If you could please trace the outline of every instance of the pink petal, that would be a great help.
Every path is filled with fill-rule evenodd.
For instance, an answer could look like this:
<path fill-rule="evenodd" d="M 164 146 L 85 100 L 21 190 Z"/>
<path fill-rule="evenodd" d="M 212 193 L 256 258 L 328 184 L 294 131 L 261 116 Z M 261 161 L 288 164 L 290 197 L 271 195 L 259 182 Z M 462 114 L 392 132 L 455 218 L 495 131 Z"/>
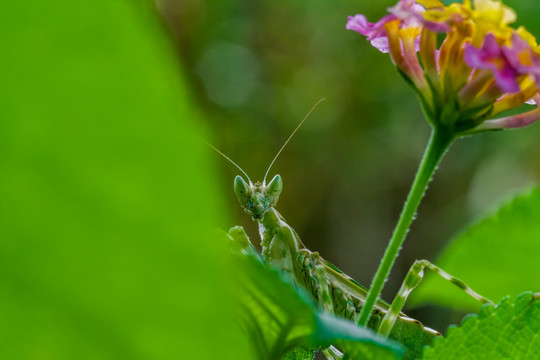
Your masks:
<path fill-rule="evenodd" d="M 390 51 L 389 42 L 388 37 L 380 37 L 374 39 L 370 41 L 371 45 L 383 53 L 389 53 Z"/>
<path fill-rule="evenodd" d="M 504 46 L 502 50 L 508 60 L 515 69 L 521 74 L 531 75 L 534 79 L 540 89 L 540 57 L 533 52 L 529 44 L 517 34 L 513 33 L 511 40 L 511 47 Z M 522 59 L 529 59 L 530 63 L 523 63 Z"/>
<path fill-rule="evenodd" d="M 517 80 L 520 74 L 512 65 L 498 44 L 493 34 L 488 34 L 485 38 L 481 48 L 477 48 L 470 45 L 466 46 L 464 52 L 464 59 L 467 65 L 474 69 L 487 69 L 491 70 L 495 79 L 496 83 L 502 91 L 511 93 L 518 92 L 520 88 Z"/>

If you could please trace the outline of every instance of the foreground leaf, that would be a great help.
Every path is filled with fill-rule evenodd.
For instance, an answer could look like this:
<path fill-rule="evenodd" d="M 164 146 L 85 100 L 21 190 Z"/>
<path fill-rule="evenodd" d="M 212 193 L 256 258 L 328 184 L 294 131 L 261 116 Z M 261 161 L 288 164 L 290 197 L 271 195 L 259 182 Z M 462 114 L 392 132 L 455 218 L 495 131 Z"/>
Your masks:
<path fill-rule="evenodd" d="M 225 213 L 205 145 L 198 139 L 200 120 L 189 100 L 192 96 L 184 85 L 175 52 L 151 1 L 24 0 L 2 2 L 0 29 L 2 37 L 0 109 L 0 359 L 12 360 L 207 359 L 246 359 L 247 347 L 235 335 L 231 299 L 223 280 L 230 277 L 218 239 L 207 236 L 204 229 L 213 227 Z"/>
<path fill-rule="evenodd" d="M 540 251 L 540 188 L 517 197 L 494 214 L 468 229 L 454 240 L 435 263 L 449 273 L 463 280 L 477 292 L 493 301 L 498 301 L 507 295 L 514 297 L 526 290 L 540 291 L 540 271 L 538 271 L 538 262 Z M 410 305 L 429 301 L 445 306 L 477 311 L 480 305 L 458 289 L 435 276 L 429 276 L 411 296 Z"/>
<path fill-rule="evenodd" d="M 498 306 L 488 305 L 483 306 L 479 314 L 466 317 L 459 327 L 451 327 L 448 331 L 446 337 L 435 339 L 434 345 L 425 349 L 423 359 L 427 360 L 436 359 L 454 360 L 471 359 L 487 359 L 491 360 L 504 359 L 540 359 L 540 298 L 528 292 L 519 296 L 515 301 L 505 298 Z"/>
<path fill-rule="evenodd" d="M 255 345 L 258 359 L 279 359 L 287 354 L 287 359 L 312 359 L 314 350 L 320 347 L 325 348 L 333 344 L 339 347 L 352 359 L 402 359 L 404 350 L 398 343 L 382 338 L 369 329 L 359 327 L 349 321 L 332 316 L 319 310 L 308 294 L 296 288 L 279 273 L 251 256 L 244 256 L 238 259 L 241 267 L 239 273 L 241 312 L 243 322 Z"/>
<path fill-rule="evenodd" d="M 316 350 L 315 348 L 301 347 L 297 347 L 288 352 L 283 358 L 283 360 L 296 360 L 313 359 Z"/>

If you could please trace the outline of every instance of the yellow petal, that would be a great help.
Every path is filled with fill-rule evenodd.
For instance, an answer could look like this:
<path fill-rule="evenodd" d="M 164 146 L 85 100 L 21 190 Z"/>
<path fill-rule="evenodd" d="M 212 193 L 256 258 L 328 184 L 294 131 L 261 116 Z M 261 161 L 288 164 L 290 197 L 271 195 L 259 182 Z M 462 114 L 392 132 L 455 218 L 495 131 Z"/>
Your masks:
<path fill-rule="evenodd" d="M 492 23 L 497 26 L 505 26 L 512 23 L 516 20 L 516 14 L 513 9 L 505 5 L 499 0 L 474 0 L 475 17 L 484 21 Z"/>
<path fill-rule="evenodd" d="M 445 6 L 443 2 L 439 0 L 417 0 L 417 3 L 421 5 L 427 9 L 435 8 L 439 7 L 443 7 Z"/>
<path fill-rule="evenodd" d="M 540 54 L 540 47 L 537 43 L 536 39 L 530 32 L 525 29 L 525 27 L 521 26 L 516 31 L 517 34 L 528 43 L 531 48 L 535 53 Z"/>
<path fill-rule="evenodd" d="M 514 10 L 511 8 L 507 6 L 503 5 L 503 12 L 504 10 L 503 17 L 503 24 L 507 25 L 515 22 L 517 18 L 517 16 Z"/>
<path fill-rule="evenodd" d="M 435 8 L 427 10 L 423 13 L 425 19 L 429 21 L 440 22 L 445 22 L 451 24 L 454 22 L 460 22 L 471 17 L 471 13 L 470 9 L 468 9 L 462 4 L 454 3 L 449 6 L 444 8 Z"/>
<path fill-rule="evenodd" d="M 416 39 L 420 33 L 421 29 L 422 28 L 416 27 L 409 27 L 405 28 L 399 29 L 399 35 L 404 38 L 409 38 Z"/>

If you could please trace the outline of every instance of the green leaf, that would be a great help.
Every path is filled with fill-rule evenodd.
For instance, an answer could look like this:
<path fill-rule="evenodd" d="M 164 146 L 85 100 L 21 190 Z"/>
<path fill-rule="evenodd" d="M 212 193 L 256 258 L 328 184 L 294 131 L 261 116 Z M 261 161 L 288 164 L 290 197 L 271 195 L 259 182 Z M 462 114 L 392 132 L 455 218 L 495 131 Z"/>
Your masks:
<path fill-rule="evenodd" d="M 524 291 L 540 291 L 540 272 L 538 268 L 540 249 L 540 188 L 523 195 L 519 196 L 495 213 L 470 228 L 453 240 L 435 263 L 450 274 L 459 278 L 465 282 L 474 290 L 493 301 L 498 301 L 507 295 L 514 297 Z M 476 311 L 480 306 L 475 300 L 469 297 L 462 291 L 438 277 L 427 274 L 426 280 L 411 295 L 410 305 L 428 301 L 445 306 Z"/>
<path fill-rule="evenodd" d="M 427 360 L 434 359 L 456 360 L 469 359 L 487 359 L 491 360 L 504 359 L 540 359 L 540 300 L 528 291 L 519 296 L 515 301 L 505 298 L 498 306 L 488 305 L 483 306 L 479 314 L 466 317 L 460 326 L 448 328 L 447 337 L 435 339 L 433 346 L 425 348 L 423 359 Z"/>
<path fill-rule="evenodd" d="M 398 343 L 382 338 L 369 329 L 359 327 L 350 321 L 332 316 L 319 310 L 309 294 L 295 287 L 277 271 L 269 268 L 253 256 L 241 256 L 239 260 L 238 280 L 240 285 L 239 298 L 243 323 L 255 346 L 258 359 L 279 359 L 288 354 L 286 359 L 311 359 L 313 355 L 312 351 L 320 347 L 325 348 L 333 344 L 340 348 L 353 359 L 391 359 L 402 358 L 404 350 Z"/>
<path fill-rule="evenodd" d="M 2 37 L 0 109 L 0 359 L 82 359 L 246 359 L 247 347 L 234 325 L 230 295 L 223 280 L 231 275 L 218 239 L 207 234 L 207 229 L 222 221 L 221 199 L 205 145 L 198 139 L 201 132 L 200 120 L 190 101 L 173 47 L 152 2 L 122 0 L 100 1 L 49 0 L 3 1 L 0 25 Z"/>
<path fill-rule="evenodd" d="M 316 349 L 312 348 L 300 347 L 296 347 L 286 354 L 283 358 L 283 360 L 309 360 L 313 359 L 315 352 Z"/>

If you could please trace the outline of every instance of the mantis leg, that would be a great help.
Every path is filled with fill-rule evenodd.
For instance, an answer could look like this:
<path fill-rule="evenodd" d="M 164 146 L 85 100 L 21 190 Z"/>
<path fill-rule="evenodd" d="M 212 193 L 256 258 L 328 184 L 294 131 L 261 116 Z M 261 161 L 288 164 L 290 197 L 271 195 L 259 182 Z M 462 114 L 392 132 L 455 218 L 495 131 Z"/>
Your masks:
<path fill-rule="evenodd" d="M 332 295 L 324 266 L 319 263 L 319 254 L 316 252 L 312 253 L 307 250 L 300 250 L 300 252 L 308 252 L 304 258 L 304 267 L 308 270 L 308 274 L 315 283 L 317 287 L 317 297 L 318 302 L 323 309 L 329 313 L 334 314 L 334 307 Z M 333 346 L 321 350 L 327 359 L 328 360 L 339 360 L 343 359 L 343 354 Z"/>
<path fill-rule="evenodd" d="M 328 360 L 339 360 L 343 359 L 343 354 L 337 349 L 333 346 L 331 346 L 326 349 L 322 350 L 327 359 Z"/>
<path fill-rule="evenodd" d="M 319 254 L 316 252 L 310 252 L 309 250 L 301 249 L 300 253 L 306 252 L 302 258 L 304 258 L 303 265 L 307 271 L 313 285 L 312 288 L 313 295 L 317 298 L 318 304 L 326 311 L 334 315 L 334 307 L 332 294 L 324 266 L 320 264 Z"/>
<path fill-rule="evenodd" d="M 426 260 L 416 260 L 407 274 L 403 283 L 396 297 L 393 301 L 389 310 L 385 316 L 378 330 L 378 333 L 385 336 L 389 335 L 404 305 L 407 298 L 413 289 L 417 287 L 423 278 L 424 273 L 424 269 L 430 270 L 461 289 L 475 299 L 482 303 L 492 303 L 491 301 L 475 292 L 467 285 L 459 279 L 450 275 L 437 266 Z"/>
<path fill-rule="evenodd" d="M 319 264 L 310 264 L 309 271 L 311 276 L 316 279 L 319 287 L 318 292 L 318 301 L 325 311 L 334 314 L 334 308 L 331 291 L 326 277 L 326 273 L 324 267 Z M 339 360 L 343 359 L 343 354 L 333 346 L 327 348 L 322 350 L 323 354 L 326 356 L 327 360 Z M 318 253 L 313 253 L 312 256 L 318 257 Z"/>
<path fill-rule="evenodd" d="M 234 246 L 236 246 L 242 254 L 255 256 L 256 258 L 261 259 L 257 251 L 249 239 L 249 238 L 243 227 L 239 226 L 235 226 L 229 230 L 228 235 L 232 238 Z"/>

